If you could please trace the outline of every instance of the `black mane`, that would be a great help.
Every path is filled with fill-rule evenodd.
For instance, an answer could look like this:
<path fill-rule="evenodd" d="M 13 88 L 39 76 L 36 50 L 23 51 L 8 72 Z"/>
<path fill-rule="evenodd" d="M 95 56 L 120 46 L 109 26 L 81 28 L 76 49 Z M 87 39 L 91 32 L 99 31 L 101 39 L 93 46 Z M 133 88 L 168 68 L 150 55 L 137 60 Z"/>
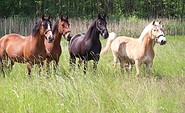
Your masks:
<path fill-rule="evenodd" d="M 41 19 L 38 23 L 37 21 L 36 24 L 32 30 L 32 33 L 30 33 L 34 36 L 36 36 L 39 31 L 39 30 L 41 23 Z"/>
<path fill-rule="evenodd" d="M 32 30 L 32 33 L 31 34 L 35 37 L 39 31 L 40 27 L 42 23 L 42 22 L 47 21 L 49 21 L 51 24 L 51 21 L 47 19 L 44 18 L 40 20 L 41 21 L 36 22 L 36 24 Z"/>
<path fill-rule="evenodd" d="M 98 19 L 95 19 L 92 23 L 89 28 L 91 28 L 95 26 L 96 26 L 96 21 L 98 21 Z"/>
<path fill-rule="evenodd" d="M 59 20 L 57 20 L 54 25 L 52 32 L 53 34 L 58 28 Z"/>

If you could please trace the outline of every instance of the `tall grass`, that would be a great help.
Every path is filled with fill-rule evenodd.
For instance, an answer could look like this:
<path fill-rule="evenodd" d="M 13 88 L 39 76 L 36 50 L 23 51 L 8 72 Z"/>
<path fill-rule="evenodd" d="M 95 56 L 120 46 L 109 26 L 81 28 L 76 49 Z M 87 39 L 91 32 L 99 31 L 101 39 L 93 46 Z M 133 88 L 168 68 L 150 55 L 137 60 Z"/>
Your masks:
<path fill-rule="evenodd" d="M 98 66 L 97 72 L 93 72 L 92 63 L 89 61 L 89 68 L 86 76 L 84 76 L 82 71 L 77 69 L 73 72 L 69 72 L 69 59 L 67 43 L 64 39 L 62 42 L 63 52 L 60 58 L 59 67 L 56 74 L 51 73 L 48 78 L 46 74 L 45 66 L 42 71 L 42 76 L 38 76 L 38 67 L 34 66 L 31 74 L 31 78 L 26 77 L 26 65 L 16 63 L 12 70 L 6 72 L 7 74 L 6 78 L 3 78 L 2 73 L 0 77 L 0 112 L 5 113 L 41 113 L 39 112 L 48 113 L 75 112 L 86 113 L 99 113 L 110 112 L 108 113 L 117 112 L 130 112 L 151 113 L 155 112 L 160 113 L 185 113 L 185 64 L 184 60 L 185 56 L 185 39 L 183 36 L 179 37 L 167 37 L 167 44 L 163 46 L 156 44 L 155 49 L 156 54 L 150 76 L 144 76 L 144 67 L 142 67 L 142 72 L 141 77 L 136 77 L 134 69 L 131 76 L 121 75 L 119 68 L 118 70 L 114 69 L 112 64 L 113 58 L 111 51 L 105 56 L 101 56 Z M 102 39 L 101 42 L 105 45 L 106 40 Z"/>

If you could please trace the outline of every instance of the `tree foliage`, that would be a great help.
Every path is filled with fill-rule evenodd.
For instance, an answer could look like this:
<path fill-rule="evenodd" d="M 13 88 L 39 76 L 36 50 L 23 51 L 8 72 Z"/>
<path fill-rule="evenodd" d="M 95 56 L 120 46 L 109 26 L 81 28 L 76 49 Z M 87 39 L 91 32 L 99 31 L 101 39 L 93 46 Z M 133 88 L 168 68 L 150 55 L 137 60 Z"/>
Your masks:
<path fill-rule="evenodd" d="M 126 17 L 135 16 L 139 18 L 149 19 L 152 18 L 184 18 L 185 12 L 185 0 L 1 0 L 0 3 L 0 17 L 25 16 L 33 17 L 38 16 L 39 16 L 44 13 L 45 14 L 50 14 L 53 16 L 57 16 L 63 14 L 69 15 L 70 17 L 91 18 L 95 16 L 99 13 L 106 13 L 110 16 L 109 17 L 118 19 L 121 17 Z"/>

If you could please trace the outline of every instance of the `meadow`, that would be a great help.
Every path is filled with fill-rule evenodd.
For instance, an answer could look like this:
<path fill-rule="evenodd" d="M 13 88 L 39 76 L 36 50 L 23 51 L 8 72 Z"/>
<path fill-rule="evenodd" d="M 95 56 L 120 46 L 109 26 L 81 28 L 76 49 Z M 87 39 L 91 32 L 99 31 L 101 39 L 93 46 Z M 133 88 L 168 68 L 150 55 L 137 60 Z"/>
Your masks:
<path fill-rule="evenodd" d="M 30 79 L 26 75 L 26 65 L 16 63 L 11 71 L 6 70 L 6 77 L 5 79 L 0 71 L 0 112 L 3 113 L 64 113 L 68 112 L 77 113 L 106 113 L 104 112 L 113 113 L 133 113 L 137 112 L 144 113 L 185 113 L 185 48 L 185 36 L 167 36 L 167 44 L 163 46 L 156 44 L 154 49 L 156 55 L 155 55 L 153 67 L 150 76 L 145 76 L 144 66 L 141 67 L 142 73 L 140 77 L 135 77 L 135 67 L 130 76 L 121 74 L 119 69 L 113 69 L 113 57 L 111 52 L 104 56 L 101 56 L 98 66 L 97 72 L 93 72 L 92 66 L 92 62 L 89 62 L 89 68 L 86 76 L 84 76 L 83 72 L 77 68 L 74 72 L 69 72 L 69 64 L 68 43 L 66 40 L 62 40 L 63 53 L 60 58 L 59 67 L 56 74 L 53 74 L 52 65 L 49 77 L 46 74 L 45 66 L 43 67 L 42 76 L 38 76 L 38 67 L 34 66 Z M 105 46 L 106 40 L 101 38 L 102 45 Z"/>

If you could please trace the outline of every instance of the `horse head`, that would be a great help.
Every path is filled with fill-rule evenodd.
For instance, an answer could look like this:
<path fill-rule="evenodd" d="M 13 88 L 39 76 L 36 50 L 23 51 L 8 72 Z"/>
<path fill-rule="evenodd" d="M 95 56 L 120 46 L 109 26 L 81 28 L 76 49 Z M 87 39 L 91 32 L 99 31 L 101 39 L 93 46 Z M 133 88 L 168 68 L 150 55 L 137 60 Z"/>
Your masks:
<path fill-rule="evenodd" d="M 70 31 L 71 33 L 70 29 L 70 25 L 68 20 L 68 16 L 60 16 L 59 22 L 58 25 L 58 30 L 60 34 L 62 34 L 67 40 L 70 36 Z"/>
<path fill-rule="evenodd" d="M 166 43 L 166 38 L 163 31 L 164 31 L 161 24 L 161 20 L 160 22 L 153 21 L 152 26 L 153 24 L 153 27 L 151 31 L 152 38 L 156 40 L 155 41 L 161 45 L 167 44 Z"/>
<path fill-rule="evenodd" d="M 32 31 L 32 34 L 35 38 L 37 35 L 44 36 L 50 44 L 51 41 L 52 43 L 53 38 L 54 40 L 53 35 L 51 29 L 51 24 L 50 17 L 49 15 L 46 19 L 43 14 L 40 20 L 41 21 L 36 22 L 36 24 Z"/>
<path fill-rule="evenodd" d="M 42 17 L 40 21 L 39 23 L 38 21 L 39 27 L 38 28 L 41 36 L 44 36 L 49 43 L 51 43 L 52 42 L 54 38 L 51 30 L 52 30 L 51 26 L 53 26 L 51 24 L 50 17 L 49 15 L 46 19 L 43 14 Z"/>
<path fill-rule="evenodd" d="M 98 14 L 98 18 L 96 22 L 96 27 L 97 29 L 100 33 L 102 37 L 107 38 L 108 38 L 109 34 L 107 28 L 106 15 L 107 14 L 102 15 Z"/>

